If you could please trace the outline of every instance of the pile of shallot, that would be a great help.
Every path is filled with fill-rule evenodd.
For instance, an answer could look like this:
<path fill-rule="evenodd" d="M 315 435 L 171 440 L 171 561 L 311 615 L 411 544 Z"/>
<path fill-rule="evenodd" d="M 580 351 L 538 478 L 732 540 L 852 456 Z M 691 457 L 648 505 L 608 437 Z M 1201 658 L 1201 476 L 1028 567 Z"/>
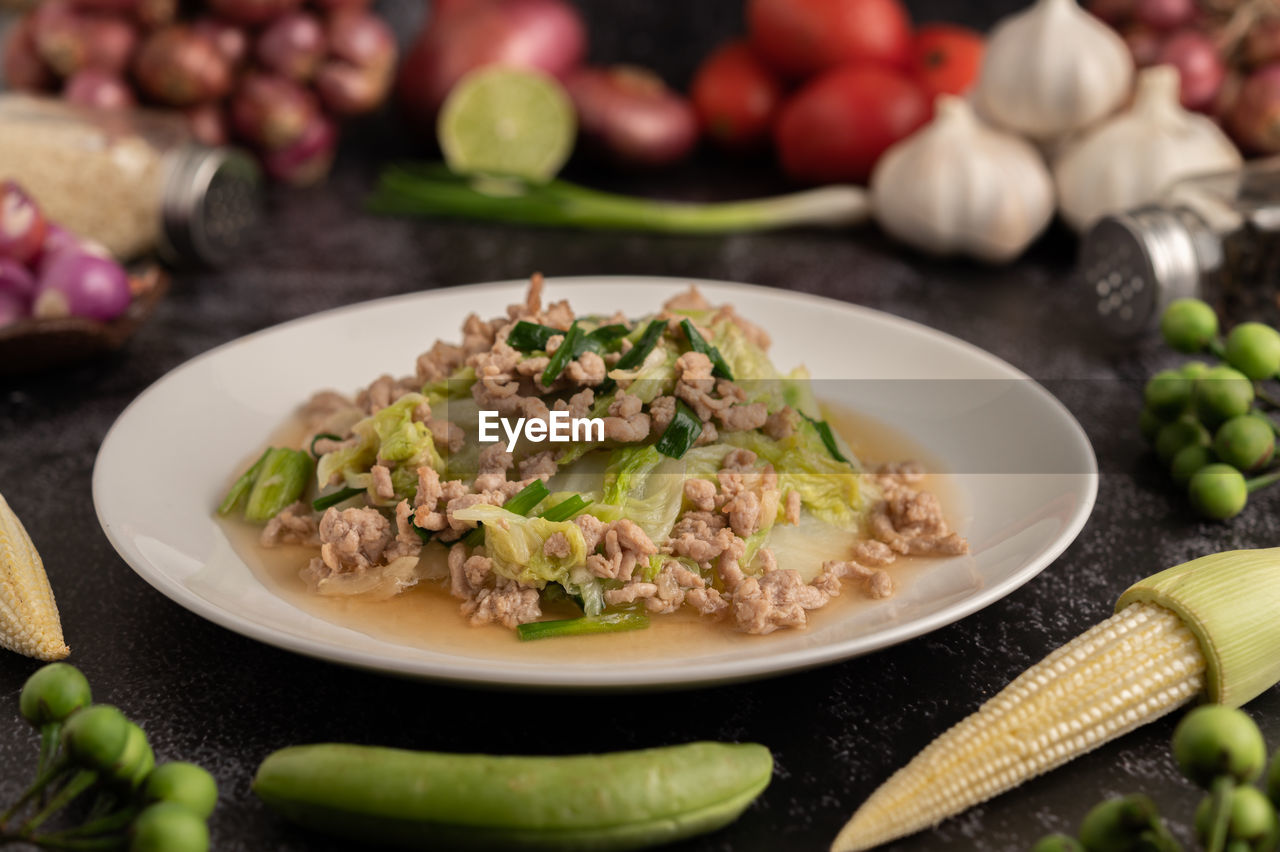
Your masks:
<path fill-rule="evenodd" d="M 14 26 L 4 50 L 4 82 L 10 88 L 38 92 L 59 92 L 68 100 L 85 106 L 119 108 L 141 103 L 183 111 L 197 140 L 215 146 L 233 141 L 256 151 L 271 177 L 298 185 L 313 182 L 326 176 L 337 142 L 336 120 L 373 111 L 385 100 L 394 77 L 397 56 L 393 35 L 385 23 L 367 8 L 366 0 L 205 0 L 194 18 L 181 19 L 178 0 L 45 0 Z"/>
<path fill-rule="evenodd" d="M 0 182 L 0 328 L 30 318 L 52 318 L 80 316 L 105 322 L 124 314 L 132 299 L 128 276 L 123 268 L 106 250 L 78 238 L 45 218 L 35 202 L 13 181 Z"/>
<path fill-rule="evenodd" d="M 1262 154 L 1280 153 L 1280 4 L 1267 0 L 1089 0 L 1089 9 L 1117 29 L 1124 38 L 1139 68 L 1164 63 L 1177 67 L 1181 76 L 1180 100 L 1187 109 L 1205 112 L 1217 119 L 1237 143 L 1248 152 Z"/>

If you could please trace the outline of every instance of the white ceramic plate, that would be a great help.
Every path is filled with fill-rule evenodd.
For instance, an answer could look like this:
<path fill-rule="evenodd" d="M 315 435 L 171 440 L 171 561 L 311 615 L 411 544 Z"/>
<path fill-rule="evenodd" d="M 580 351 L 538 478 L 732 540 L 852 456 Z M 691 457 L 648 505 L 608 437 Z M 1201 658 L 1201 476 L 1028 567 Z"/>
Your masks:
<path fill-rule="evenodd" d="M 1093 507 L 1097 486 L 1096 461 L 1084 432 L 1058 400 L 1010 365 L 962 341 L 882 313 L 812 296 L 737 284 L 697 282 L 712 303 L 730 302 L 773 335 L 772 359 L 782 370 L 803 363 L 812 370 L 820 397 L 890 424 L 924 447 L 951 472 L 953 520 L 972 545 L 971 556 L 931 561 L 891 600 L 846 609 L 809 627 L 702 649 L 688 646 L 679 660 L 628 652 L 626 662 L 573 663 L 557 659 L 556 640 L 524 644 L 518 658 L 487 650 L 424 650 L 370 636 L 305 613 L 264 586 L 232 548 L 212 514 L 231 476 L 313 390 L 329 387 L 354 390 L 383 372 L 411 373 L 415 357 L 437 338 L 454 339 L 466 314 L 494 315 L 522 297 L 525 282 L 508 282 L 415 294 L 360 304 L 288 322 L 219 347 L 175 369 L 138 397 L 117 420 L 100 449 L 93 477 L 94 501 L 101 524 L 116 549 L 141 577 L 175 602 L 219 625 L 278 647 L 345 664 L 411 676 L 524 687 L 608 689 L 689 685 L 758 677 L 840 660 L 910 639 L 955 621 L 1009 594 L 1045 568 L 1075 538 Z M 648 313 L 689 283 L 685 280 L 618 277 L 550 279 L 546 294 L 552 299 L 568 298 L 579 313 Z M 639 648 L 645 633 L 632 633 Z"/>

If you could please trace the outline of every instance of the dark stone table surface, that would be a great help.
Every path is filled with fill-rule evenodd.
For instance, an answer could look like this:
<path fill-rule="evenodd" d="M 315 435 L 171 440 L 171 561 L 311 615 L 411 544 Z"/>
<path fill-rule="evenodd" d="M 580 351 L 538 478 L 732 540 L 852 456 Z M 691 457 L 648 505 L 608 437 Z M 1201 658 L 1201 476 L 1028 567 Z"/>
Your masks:
<path fill-rule="evenodd" d="M 1127 350 L 1104 345 L 1091 333 L 1072 274 L 1074 239 L 1055 228 L 1022 260 L 1003 269 L 928 259 L 894 246 L 873 231 L 692 238 L 514 229 L 471 224 L 376 219 L 358 210 L 379 162 L 414 151 L 390 123 L 375 123 L 352 134 L 333 180 L 321 188 L 272 194 L 270 220 L 241 259 L 221 272 L 180 272 L 155 316 L 120 354 L 51 373 L 0 380 L 0 487 L 42 551 L 69 641 L 99 700 L 116 703 L 145 728 L 159 757 L 199 761 L 217 776 L 223 795 L 212 823 L 215 850 L 332 850 L 352 848 L 305 835 L 269 815 L 249 792 L 249 780 L 264 755 L 284 744 L 336 740 L 455 751 L 570 752 L 651 746 L 703 738 L 763 741 L 776 754 L 777 774 L 762 798 L 733 827 L 679 846 L 689 850 L 823 850 L 858 804 L 888 775 L 1029 665 L 1109 613 L 1116 595 L 1137 578 L 1208 551 L 1276 544 L 1280 501 L 1264 493 L 1230 524 L 1199 523 L 1167 485 L 1136 434 L 1140 381 L 1167 358 L 1151 341 Z M 869 656 L 785 677 L 704 690 L 642 695 L 508 694 L 402 680 L 340 667 L 271 648 L 208 623 L 170 602 L 138 578 L 112 549 L 95 519 L 89 481 L 99 443 L 119 412 L 147 386 L 189 358 L 239 336 L 315 311 L 393 294 L 524 276 L 535 269 L 553 275 L 620 273 L 727 279 L 823 295 L 906 317 L 980 345 L 1048 384 L 1085 426 L 1103 470 L 1096 509 L 1077 541 L 1038 577 L 1006 598 L 949 627 Z M 1178 777 L 1167 748 L 1173 722 L 1166 718 L 926 833 L 891 846 L 900 850 L 1026 848 L 1043 833 L 1075 826 L 1090 805 L 1110 793 L 1144 790 L 1162 803 L 1183 838 L 1198 794 Z M 654 63 L 676 83 L 685 81 L 699 54 L 741 26 L 738 2 L 658 3 L 585 3 L 596 35 L 594 56 Z M 577 175 L 640 193 L 726 199 L 782 187 L 766 164 L 737 164 L 708 157 L 672 174 L 626 178 L 578 170 Z M 16 711 L 17 692 L 36 662 L 0 652 L 0 800 L 12 799 L 34 762 L 35 739 Z M 913 4 L 917 19 L 959 18 L 987 27 L 1005 4 Z M 1248 707 L 1273 743 L 1280 743 L 1280 696 L 1273 689 Z M 393 9 L 408 34 L 419 11 L 407 2 Z"/>

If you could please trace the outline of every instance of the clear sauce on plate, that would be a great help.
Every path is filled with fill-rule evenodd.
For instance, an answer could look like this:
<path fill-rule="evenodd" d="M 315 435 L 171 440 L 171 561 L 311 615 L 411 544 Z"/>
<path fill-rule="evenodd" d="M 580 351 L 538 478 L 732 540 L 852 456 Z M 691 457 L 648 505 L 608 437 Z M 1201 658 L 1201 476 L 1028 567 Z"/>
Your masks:
<path fill-rule="evenodd" d="M 654 657 L 678 659 L 695 647 L 698 655 L 741 652 L 748 645 L 769 641 L 769 637 L 740 634 L 727 623 L 702 617 L 688 609 L 652 617 L 648 630 L 523 642 L 501 625 L 470 626 L 459 612 L 459 601 L 451 596 L 446 585 L 428 580 L 389 600 L 369 600 L 356 597 L 321 596 L 310 591 L 298 573 L 316 553 L 312 548 L 289 546 L 266 549 L 257 545 L 261 528 L 236 519 L 218 519 L 234 550 L 268 589 L 300 609 L 322 619 L 387 642 L 450 654 L 488 659 L 561 660 L 588 663 L 607 663 Z M 834 406 L 824 406 L 828 421 L 869 469 L 886 461 L 916 460 L 929 469 L 923 487 L 936 493 L 951 519 L 964 516 L 956 492 L 934 458 L 905 436 L 883 423 Z M 821 609 L 809 612 L 808 632 L 848 616 L 851 612 L 888 603 L 867 598 L 856 584 L 846 580 L 842 594 Z M 921 569 L 937 560 L 899 557 L 889 568 L 900 593 Z M 275 445 L 297 446 L 303 436 L 295 424 L 272 436 Z M 436 543 L 423 550 L 426 558 L 444 561 L 447 551 Z M 580 613 L 570 605 L 561 610 L 544 609 L 547 617 L 571 618 Z M 790 628 L 771 635 L 795 634 Z"/>

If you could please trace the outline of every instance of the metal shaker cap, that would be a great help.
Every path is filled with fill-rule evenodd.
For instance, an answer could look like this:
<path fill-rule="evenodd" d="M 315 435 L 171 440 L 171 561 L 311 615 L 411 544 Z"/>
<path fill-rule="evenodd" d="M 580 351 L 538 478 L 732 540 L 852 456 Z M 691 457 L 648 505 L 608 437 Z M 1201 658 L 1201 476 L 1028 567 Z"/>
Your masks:
<path fill-rule="evenodd" d="M 1101 218 L 1084 236 L 1080 251 L 1079 268 L 1090 301 L 1102 326 L 1116 337 L 1131 337 L 1153 328 L 1167 305 L 1178 298 L 1200 296 L 1200 265 L 1194 235 L 1182 217 L 1170 208 L 1146 207 Z"/>
<path fill-rule="evenodd" d="M 213 148 L 196 145 L 185 145 L 175 151 L 164 189 L 161 214 L 161 252 L 176 261 L 195 261 L 212 265 L 224 264 L 241 248 L 248 233 L 260 220 L 263 206 L 260 170 L 255 162 L 245 154 L 228 148 Z"/>

